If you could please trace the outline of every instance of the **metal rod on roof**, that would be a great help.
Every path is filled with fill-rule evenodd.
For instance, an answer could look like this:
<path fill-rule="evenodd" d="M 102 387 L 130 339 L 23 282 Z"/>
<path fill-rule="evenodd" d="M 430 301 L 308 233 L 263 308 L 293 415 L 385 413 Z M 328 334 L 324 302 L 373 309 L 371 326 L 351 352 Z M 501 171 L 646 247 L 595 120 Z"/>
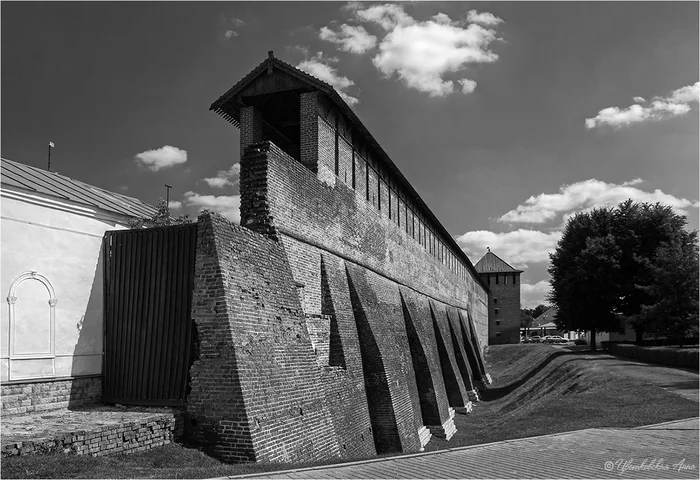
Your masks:
<path fill-rule="evenodd" d="M 48 163 L 47 170 L 50 171 L 51 171 L 51 148 L 55 147 L 54 146 L 54 143 L 50 141 L 49 140 L 48 147 Z"/>
<path fill-rule="evenodd" d="M 169 216 L 169 196 L 170 190 L 172 187 L 166 184 L 165 183 L 166 191 L 166 211 L 168 214 Z"/>

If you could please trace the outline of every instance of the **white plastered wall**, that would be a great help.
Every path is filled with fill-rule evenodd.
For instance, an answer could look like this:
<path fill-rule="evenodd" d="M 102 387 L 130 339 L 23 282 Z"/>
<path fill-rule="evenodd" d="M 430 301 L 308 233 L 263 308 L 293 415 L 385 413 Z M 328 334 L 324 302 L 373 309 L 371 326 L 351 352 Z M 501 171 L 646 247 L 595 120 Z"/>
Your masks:
<path fill-rule="evenodd" d="M 3 190 L 0 208 L 0 221 L 2 238 L 0 243 L 2 306 L 0 318 L 0 377 L 2 381 L 101 374 L 102 369 L 103 339 L 103 264 L 101 252 L 102 238 L 105 231 L 125 228 L 123 218 L 111 219 L 109 214 L 92 209 L 23 193 Z"/>

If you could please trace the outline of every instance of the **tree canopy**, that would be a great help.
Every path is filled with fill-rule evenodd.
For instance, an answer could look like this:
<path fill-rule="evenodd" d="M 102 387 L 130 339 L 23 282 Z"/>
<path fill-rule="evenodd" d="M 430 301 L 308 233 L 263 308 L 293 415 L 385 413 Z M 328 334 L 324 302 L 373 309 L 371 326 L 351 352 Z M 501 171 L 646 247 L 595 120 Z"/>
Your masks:
<path fill-rule="evenodd" d="M 593 339 L 596 331 L 616 331 L 623 320 L 635 329 L 639 341 L 645 332 L 682 335 L 698 323 L 698 256 L 697 233 L 685 230 L 686 218 L 673 212 L 670 206 L 660 204 L 638 203 L 629 200 L 613 208 L 598 208 L 591 211 L 578 213 L 569 219 L 554 253 L 550 254 L 551 293 L 549 299 L 558 309 L 557 324 L 560 329 L 590 331 Z"/>
<path fill-rule="evenodd" d="M 156 208 L 156 212 L 151 217 L 145 218 L 137 218 L 128 223 L 129 228 L 133 229 L 154 227 L 176 225 L 186 224 L 191 222 L 188 215 L 186 214 L 175 217 L 171 216 L 165 199 L 160 198 Z"/>

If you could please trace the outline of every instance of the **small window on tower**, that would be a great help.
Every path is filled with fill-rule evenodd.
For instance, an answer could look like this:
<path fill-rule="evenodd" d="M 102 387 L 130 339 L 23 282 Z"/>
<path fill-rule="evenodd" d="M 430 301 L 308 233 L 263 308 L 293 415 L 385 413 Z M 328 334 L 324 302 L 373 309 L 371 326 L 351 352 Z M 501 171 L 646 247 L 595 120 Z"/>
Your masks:
<path fill-rule="evenodd" d="M 498 299 L 496 298 L 494 298 L 493 301 L 494 304 L 497 304 L 498 303 Z"/>
<path fill-rule="evenodd" d="M 500 310 L 499 308 L 495 308 L 494 311 L 495 315 L 499 315 L 500 314 Z"/>
<path fill-rule="evenodd" d="M 496 320 L 496 325 L 500 325 L 501 321 L 500 320 Z"/>

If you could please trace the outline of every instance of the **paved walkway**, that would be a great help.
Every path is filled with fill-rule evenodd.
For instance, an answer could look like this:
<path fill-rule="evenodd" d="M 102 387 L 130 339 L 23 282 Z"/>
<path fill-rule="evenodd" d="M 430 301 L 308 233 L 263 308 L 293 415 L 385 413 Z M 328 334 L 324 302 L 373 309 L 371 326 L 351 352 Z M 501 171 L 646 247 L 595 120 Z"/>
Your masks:
<path fill-rule="evenodd" d="M 372 460 L 368 461 L 262 474 L 238 476 L 227 478 L 355 479 L 378 478 L 636 478 L 699 478 L 700 472 L 698 418 L 629 429 L 596 428 L 572 432 L 513 440 L 427 453 Z"/>

